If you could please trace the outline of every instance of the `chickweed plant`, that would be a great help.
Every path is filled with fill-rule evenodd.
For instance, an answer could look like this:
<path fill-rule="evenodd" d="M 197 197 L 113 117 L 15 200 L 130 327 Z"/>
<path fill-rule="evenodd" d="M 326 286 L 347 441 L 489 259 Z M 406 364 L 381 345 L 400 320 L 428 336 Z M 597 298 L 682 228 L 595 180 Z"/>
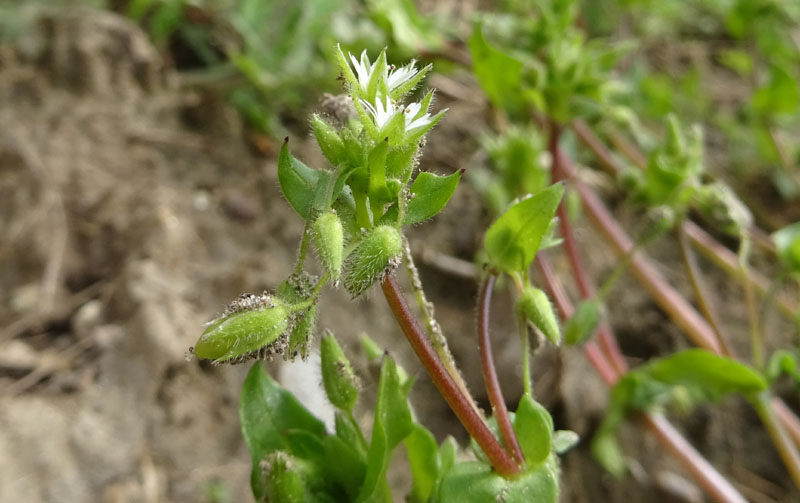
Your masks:
<path fill-rule="evenodd" d="M 316 115 L 310 117 L 314 135 L 330 167 L 311 169 L 290 154 L 288 137 L 278 157 L 278 178 L 287 201 L 305 223 L 296 267 L 274 292 L 242 295 L 209 324 L 192 350 L 197 357 L 219 363 L 237 363 L 280 355 L 287 360 L 307 356 L 315 327 L 317 299 L 325 286 L 342 287 L 354 300 L 378 284 L 398 324 L 428 374 L 471 437 L 473 456 L 466 456 L 450 437 L 439 446 L 430 431 L 417 421 L 407 398 L 413 380 L 386 354 L 381 354 L 368 339 L 364 344 L 374 359 L 382 359 L 371 437 L 367 437 L 352 413 L 360 395 L 359 380 L 334 335 L 329 332 L 320 341 L 321 373 L 327 397 L 336 410 L 334 431 L 327 431 L 324 424 L 268 376 L 257 360 L 243 385 L 240 409 L 243 434 L 252 455 L 252 490 L 257 501 L 362 502 L 395 502 L 385 477 L 394 449 L 404 443 L 414 484 L 409 502 L 557 502 L 559 487 L 559 455 L 578 440 L 573 432 L 555 431 L 550 413 L 533 398 L 528 357 L 529 323 L 556 345 L 561 341 L 560 328 L 548 296 L 530 283 L 528 271 L 540 247 L 551 243 L 552 222 L 564 189 L 560 183 L 514 201 L 486 232 L 485 251 L 488 258 L 478 301 L 477 333 L 485 381 L 494 414 L 488 419 L 471 398 L 422 290 L 403 229 L 426 220 L 442 210 L 454 192 L 463 173 L 442 176 L 423 171 L 413 176 L 424 138 L 447 111 L 432 112 L 433 91 L 427 91 L 419 101 L 409 101 L 408 94 L 419 85 L 432 66 L 418 67 L 415 60 L 400 68 L 388 65 L 385 50 L 373 61 L 365 51 L 357 56 L 337 48 L 336 55 L 353 113 L 342 120 Z M 523 345 L 524 391 L 514 414 L 508 412 L 494 367 L 489 329 L 489 304 L 497 276 L 510 276 L 518 290 L 517 313 Z M 409 274 L 425 323 L 418 323 L 394 276 L 403 268 Z M 313 248 L 323 274 L 315 277 L 306 265 Z"/>

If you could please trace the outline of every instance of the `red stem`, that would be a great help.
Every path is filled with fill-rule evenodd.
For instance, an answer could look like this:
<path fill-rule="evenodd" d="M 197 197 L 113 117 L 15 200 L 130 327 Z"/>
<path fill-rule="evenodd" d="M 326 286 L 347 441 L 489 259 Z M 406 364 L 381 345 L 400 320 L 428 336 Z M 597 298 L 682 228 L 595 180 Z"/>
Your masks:
<path fill-rule="evenodd" d="M 494 364 L 490 338 L 489 319 L 491 299 L 496 276 L 495 274 L 489 274 L 483 282 L 480 291 L 478 303 L 478 336 L 484 380 L 489 399 L 493 409 L 503 441 L 512 458 L 520 465 L 524 465 L 524 457 L 510 419 Z"/>
<path fill-rule="evenodd" d="M 469 400 L 462 393 L 439 359 L 433 347 L 413 316 L 393 275 L 388 274 L 381 284 L 382 291 L 396 320 L 432 381 L 470 435 L 478 443 L 497 472 L 504 477 L 509 477 L 519 473 L 519 467 L 508 455 L 489 429 L 482 417 L 472 407 Z"/>
<path fill-rule="evenodd" d="M 595 290 L 588 277 L 580 257 L 580 253 L 578 248 L 564 202 L 562 201 L 557 210 L 564 247 L 580 293 L 582 298 L 586 299 L 594 296 Z M 603 322 L 598 329 L 597 336 L 601 348 L 616 370 L 622 373 L 626 371 L 627 367 L 622 354 L 607 324 Z M 551 123 L 548 147 L 552 158 L 552 173 L 553 181 L 557 182 L 565 179 L 562 163 L 562 156 L 558 155 L 559 150 L 558 145 L 560 130 L 558 125 Z"/>

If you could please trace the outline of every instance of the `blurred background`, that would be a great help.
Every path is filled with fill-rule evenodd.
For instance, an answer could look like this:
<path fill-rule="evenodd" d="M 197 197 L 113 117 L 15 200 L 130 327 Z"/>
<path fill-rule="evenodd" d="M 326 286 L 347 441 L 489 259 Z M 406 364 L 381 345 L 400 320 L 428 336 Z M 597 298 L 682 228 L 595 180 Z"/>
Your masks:
<path fill-rule="evenodd" d="M 0 0 L 0 502 L 191 502 L 228 503 L 250 501 L 250 460 L 238 429 L 237 403 L 247 365 L 214 367 L 185 357 L 206 323 L 239 294 L 276 288 L 293 264 L 303 226 L 279 193 L 275 160 L 283 138 L 290 136 L 293 154 L 312 166 L 325 162 L 309 133 L 307 114 L 321 111 L 342 88 L 332 56 L 336 43 L 357 54 L 365 47 L 373 57 L 384 47 L 395 64 L 414 58 L 436 65 L 425 86 L 438 88 L 435 108 L 451 108 L 427 144 L 420 168 L 446 174 L 465 167 L 472 173 L 441 216 L 412 230 L 411 241 L 428 293 L 478 401 L 487 409 L 472 326 L 476 287 L 471 266 L 491 217 L 511 196 L 491 177 L 500 156 L 511 155 L 493 142 L 489 132 L 498 119 L 468 69 L 467 40 L 477 19 L 492 11 L 501 30 L 505 2 L 442 0 L 110 0 L 106 1 Z M 800 5 L 790 0 L 584 0 L 579 22 L 589 38 L 627 45 L 614 75 L 625 88 L 625 108 L 604 113 L 642 146 L 655 145 L 663 132 L 667 112 L 705 126 L 707 171 L 734 187 L 765 230 L 772 231 L 800 219 L 800 86 Z M 749 407 L 734 400 L 713 408 L 700 407 L 680 421 L 686 435 L 753 503 L 799 501 L 784 469 Z M 602 471 L 583 444 L 565 457 L 562 502 L 703 502 L 703 493 L 644 431 L 632 424 L 622 429 L 623 446 L 635 461 L 631 476 L 617 480 Z M 360 368 L 368 397 L 376 385 L 356 340 L 364 331 L 390 350 L 418 380 L 413 394 L 418 413 L 440 439 L 450 433 L 463 442 L 467 437 L 412 356 L 382 299 L 374 292 L 352 304 L 341 290 L 324 293 L 319 326 L 333 329 Z M 557 425 L 589 438 L 602 417 L 608 393 L 578 349 L 539 351 L 534 362 L 537 396 L 553 412 Z M 681 334 L 631 280 L 624 279 L 613 295 L 611 320 L 632 363 L 689 346 Z M 494 328 L 498 341 L 495 351 L 506 397 L 522 392 L 514 316 L 501 316 L 511 301 L 498 291 Z M 308 364 L 265 363 L 270 373 L 314 402 L 319 378 L 311 357 Z M 617 262 L 611 250 L 592 245 L 599 238 L 581 221 L 579 236 L 592 272 L 607 274 Z M 733 321 L 743 317 L 742 302 L 732 280 L 709 269 L 710 285 Z M 653 251 L 668 278 L 688 293 L 674 249 L 660 245 Z M 614 207 L 622 199 L 609 182 L 598 178 L 593 183 Z M 619 206 L 618 218 L 635 226 L 637 215 Z M 567 148 L 588 164 L 589 160 L 569 138 Z M 411 483 L 399 472 L 392 483 L 401 489 Z"/>

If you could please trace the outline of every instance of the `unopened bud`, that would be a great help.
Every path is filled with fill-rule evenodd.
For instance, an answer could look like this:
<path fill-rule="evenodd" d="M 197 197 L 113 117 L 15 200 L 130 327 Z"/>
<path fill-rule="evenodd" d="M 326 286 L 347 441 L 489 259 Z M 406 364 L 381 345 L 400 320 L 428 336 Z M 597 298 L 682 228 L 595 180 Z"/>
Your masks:
<path fill-rule="evenodd" d="M 402 236 L 399 230 L 391 226 L 383 225 L 375 228 L 361 241 L 345 263 L 344 285 L 353 298 L 360 295 L 377 281 L 381 280 L 390 272 L 399 265 L 403 246 Z"/>
<path fill-rule="evenodd" d="M 259 295 L 247 294 L 242 296 L 230 305 L 221 316 L 209 324 L 192 350 L 198 358 L 214 360 L 214 363 L 237 363 L 253 358 L 265 358 L 273 354 L 282 353 L 285 348 L 288 329 L 290 325 L 290 308 L 279 299 L 265 294 Z"/>
<path fill-rule="evenodd" d="M 321 150 L 324 155 L 333 165 L 338 167 L 345 159 L 345 147 L 342 139 L 333 127 L 324 120 L 317 114 L 312 117 L 312 125 L 313 131 Z"/>
<path fill-rule="evenodd" d="M 522 295 L 517 302 L 517 310 L 526 318 L 532 322 L 534 326 L 544 334 L 550 342 L 556 345 L 560 345 L 561 335 L 560 330 L 553 307 L 545 292 L 537 288 L 529 287 L 524 290 Z"/>
<path fill-rule="evenodd" d="M 312 236 L 320 261 L 333 282 L 338 282 L 341 272 L 343 257 L 344 240 L 343 239 L 343 227 L 340 219 L 332 210 L 319 216 L 314 223 Z"/>

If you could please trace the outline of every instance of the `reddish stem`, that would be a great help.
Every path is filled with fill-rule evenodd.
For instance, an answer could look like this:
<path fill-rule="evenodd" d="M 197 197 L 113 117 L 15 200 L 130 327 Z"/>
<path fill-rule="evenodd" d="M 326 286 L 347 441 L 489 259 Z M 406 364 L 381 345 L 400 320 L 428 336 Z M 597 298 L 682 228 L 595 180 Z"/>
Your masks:
<path fill-rule="evenodd" d="M 524 458 L 511 422 L 495 368 L 490 337 L 489 320 L 491 299 L 496 276 L 495 274 L 489 274 L 483 282 L 480 291 L 478 303 L 478 335 L 484 381 L 493 412 L 497 420 L 498 426 L 507 450 L 515 461 L 520 465 L 524 465 Z"/>
<path fill-rule="evenodd" d="M 483 419 L 472 407 L 469 400 L 462 393 L 439 359 L 433 347 L 414 317 L 393 275 L 389 274 L 380 285 L 392 312 L 401 329 L 437 388 L 470 435 L 478 443 L 497 472 L 504 477 L 509 477 L 519 473 L 519 467 L 509 456 L 492 433 Z"/>
<path fill-rule="evenodd" d="M 578 248 L 564 202 L 562 201 L 557 210 L 564 247 L 580 293 L 582 298 L 586 299 L 594 296 L 595 292 L 594 288 L 588 277 L 580 257 L 580 253 Z M 600 346 L 616 370 L 620 372 L 626 371 L 627 367 L 622 354 L 607 324 L 603 322 L 598 329 L 597 336 Z M 562 163 L 562 156 L 558 155 L 558 142 L 560 134 L 560 128 L 555 123 L 551 123 L 548 147 L 552 158 L 552 171 L 553 181 L 557 182 L 565 179 Z"/>

